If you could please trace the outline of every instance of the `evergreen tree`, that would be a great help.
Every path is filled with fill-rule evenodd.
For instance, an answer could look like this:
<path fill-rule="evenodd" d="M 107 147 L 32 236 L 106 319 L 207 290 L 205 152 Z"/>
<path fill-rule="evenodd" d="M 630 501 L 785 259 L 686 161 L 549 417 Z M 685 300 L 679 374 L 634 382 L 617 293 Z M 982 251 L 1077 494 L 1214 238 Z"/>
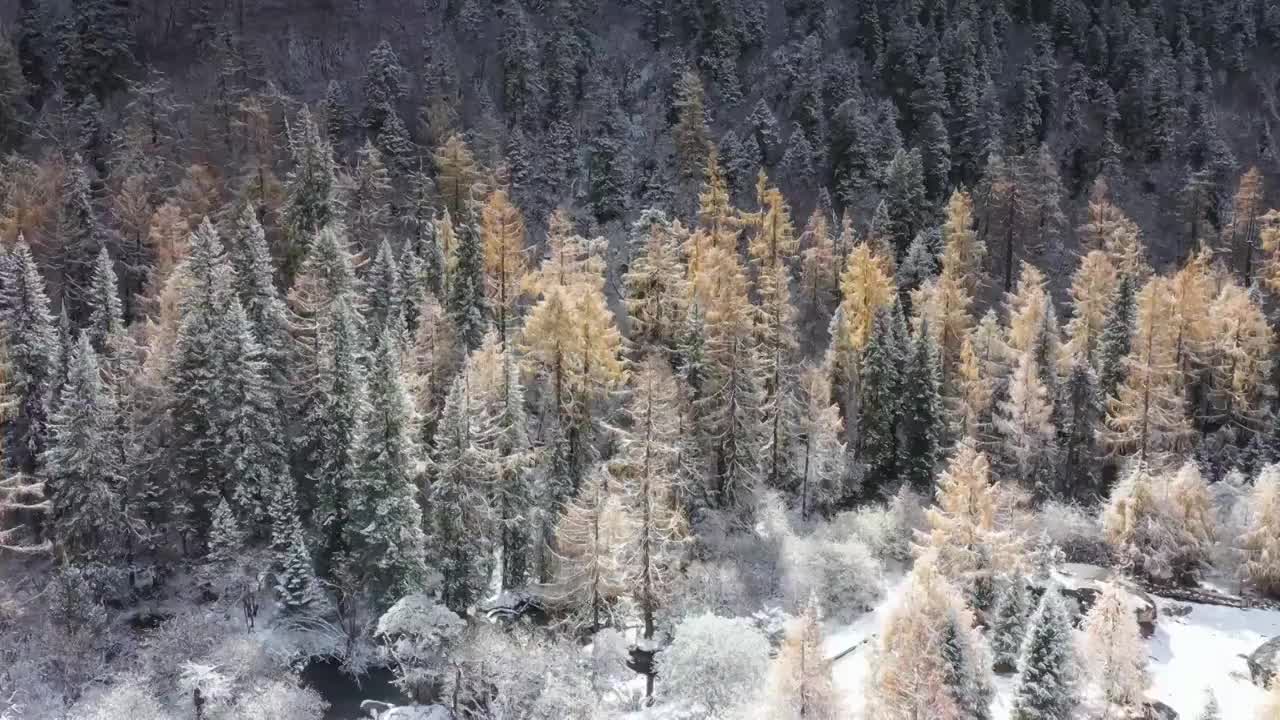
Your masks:
<path fill-rule="evenodd" d="M 278 407 L 283 408 L 287 390 L 290 337 L 288 309 L 274 282 L 274 267 L 264 230 L 252 208 L 247 204 L 237 216 L 232 228 L 228 251 L 231 264 L 235 271 L 234 286 L 266 365 L 266 377 Z"/>
<path fill-rule="evenodd" d="M 858 430 L 859 454 L 868 469 L 866 486 L 871 490 L 887 491 L 887 483 L 896 476 L 897 463 L 900 455 L 897 446 L 897 423 L 902 414 L 903 397 L 901 373 L 906 361 L 895 336 L 889 310 L 882 308 L 876 312 L 874 325 L 862 357 L 860 372 L 859 425 Z"/>
<path fill-rule="evenodd" d="M 926 322 L 915 335 L 900 379 L 901 395 L 898 456 L 896 464 L 899 478 L 919 492 L 928 493 L 942 449 L 945 419 L 939 389 L 939 375 L 936 350 Z"/>
<path fill-rule="evenodd" d="M 359 437 L 352 451 L 357 456 L 345 542 L 351 550 L 351 568 L 361 576 L 379 603 L 385 605 L 404 594 L 416 592 L 424 578 L 426 557 L 421 510 L 416 499 L 416 478 L 417 448 L 412 435 L 413 409 L 402 377 L 400 345 L 395 337 L 384 330 L 371 357 L 368 384 L 368 403 L 364 405 Z"/>
<path fill-rule="evenodd" d="M 408 340 L 408 330 L 404 315 L 404 293 L 401 283 L 401 273 L 389 242 L 384 238 L 379 246 L 368 276 L 366 321 L 370 338 L 370 345 L 374 344 L 384 331 L 403 344 Z"/>
<path fill-rule="evenodd" d="M 209 541 L 209 551 L 204 559 L 206 563 L 223 571 L 233 566 L 244 551 L 246 539 L 235 514 L 226 498 L 221 497 L 213 513 Z"/>
<path fill-rule="evenodd" d="M 807 520 L 814 508 L 825 512 L 845 499 L 842 484 L 845 468 L 846 448 L 841 439 L 844 429 L 838 405 L 831 402 L 831 384 L 823 368 L 811 367 L 802 372 L 799 385 L 801 411 L 796 430 L 799 437 L 794 463 L 800 478 L 800 502 L 802 518 Z"/>
<path fill-rule="evenodd" d="M 94 267 L 100 251 L 106 247 L 106 238 L 93 204 L 89 175 L 81 159 L 77 154 L 70 163 L 63 180 L 57 218 L 57 233 L 60 243 L 57 258 L 57 265 L 62 276 L 64 303 L 68 306 L 71 319 L 78 322 L 87 318 L 90 309 L 88 296 Z"/>
<path fill-rule="evenodd" d="M 1147 653 L 1140 637 L 1137 620 L 1122 591 L 1118 586 L 1109 585 L 1084 619 L 1085 642 L 1083 646 L 1085 664 L 1105 703 L 1125 709 L 1131 709 L 1142 703 L 1148 680 L 1146 665 Z"/>
<path fill-rule="evenodd" d="M 0 317 L 4 324 L 9 373 L 6 387 L 16 406 L 5 424 L 5 464 L 13 473 L 34 475 L 46 446 L 49 420 L 58 365 L 59 344 L 43 280 L 28 247 L 20 236 L 18 244 L 0 259 Z"/>
<path fill-rule="evenodd" d="M 83 98 L 90 94 L 104 99 L 111 90 L 117 87 L 133 63 L 132 47 L 134 43 L 133 21 L 129 4 L 110 0 L 76 0 L 71 5 L 71 11 L 58 28 L 57 46 L 58 72 L 64 87 L 72 98 Z"/>
<path fill-rule="evenodd" d="M 925 199 L 924 170 L 920 150 L 914 149 L 909 152 L 900 149 L 885 170 L 886 186 L 885 199 L 889 220 L 888 231 L 894 243 L 896 259 L 904 256 L 914 235 L 923 228 L 929 213 L 929 205 Z"/>
<path fill-rule="evenodd" d="M 335 148 L 343 147 L 351 120 L 351 116 L 343 86 L 339 79 L 331 79 L 328 84 L 322 105 L 323 111 L 326 141 Z"/>
<path fill-rule="evenodd" d="M 455 378 L 445 404 L 435 436 L 431 460 L 432 477 L 430 503 L 432 520 L 431 543 L 435 555 L 434 564 L 443 575 L 443 602 L 456 612 L 463 612 L 486 593 L 491 572 L 492 553 L 490 549 L 492 518 L 486 498 L 493 494 L 493 485 L 498 480 L 496 468 L 499 459 L 494 455 L 492 418 L 484 415 L 473 397 L 474 369 L 469 363 Z"/>
<path fill-rule="evenodd" d="M 384 238 L 391 216 L 390 197 L 392 189 L 390 176 L 384 163 L 382 153 L 367 140 L 356 152 L 357 159 L 355 170 L 347 184 L 344 202 L 344 217 L 349 231 L 358 250 L 370 257 Z"/>
<path fill-rule="evenodd" d="M 480 345 L 489 324 L 488 315 L 490 309 L 485 287 L 484 242 L 479 230 L 467 219 L 457 225 L 457 244 L 453 254 L 449 277 L 448 297 L 445 305 L 459 338 L 468 349 L 475 349 Z"/>
<path fill-rule="evenodd" d="M 1016 672 L 1019 667 L 1019 660 L 1024 640 L 1026 625 L 1031 612 L 1025 578 L 1017 574 L 1001 577 L 998 587 L 998 593 L 991 630 L 991 640 L 994 668 L 997 673 L 1005 674 Z"/>
<path fill-rule="evenodd" d="M 1058 590 L 1051 587 L 1046 589 L 1032 618 L 1023 643 L 1019 663 L 1020 669 L 1011 717 L 1015 720 L 1064 720 L 1075 717 L 1080 703 L 1078 692 L 1074 631 Z"/>
<path fill-rule="evenodd" d="M 289 149 L 295 164 L 285 183 L 286 196 L 282 213 L 282 224 L 288 244 L 288 253 L 285 264 L 286 276 L 290 277 L 307 255 L 315 235 L 338 217 L 338 209 L 335 194 L 336 181 L 332 148 L 321 136 L 309 110 L 304 106 L 299 112 L 296 123 L 289 128 Z"/>
<path fill-rule="evenodd" d="M 302 612 L 314 606 L 319 601 L 319 592 L 316 584 L 311 554 L 308 549 L 301 522 L 295 512 L 290 514 L 285 525 L 290 530 L 276 542 L 283 541 L 285 548 L 279 561 L 280 569 L 277 575 L 276 593 L 284 612 L 289 614 Z"/>
<path fill-rule="evenodd" d="M 364 80 L 365 103 L 361 120 L 369 137 L 377 137 L 383 128 L 388 116 L 396 113 L 396 106 L 405 97 L 407 90 L 404 78 L 404 72 L 397 55 L 387 40 L 382 39 L 369 54 Z"/>
<path fill-rule="evenodd" d="M 1064 414 L 1058 427 L 1057 441 L 1060 452 L 1059 481 L 1058 490 L 1065 498 L 1083 500 L 1096 488 L 1098 467 L 1097 431 L 1102 418 L 1102 399 L 1097 386 L 1097 376 L 1087 363 L 1078 359 L 1071 362 L 1066 384 L 1062 389 Z"/>
<path fill-rule="evenodd" d="M 1134 324 L 1135 303 L 1133 279 L 1126 275 L 1121 275 L 1103 325 L 1102 334 L 1099 339 L 1097 362 L 1099 396 L 1105 399 L 1113 396 L 1124 377 L 1124 359 L 1129 355 Z"/>
<path fill-rule="evenodd" d="M 705 116 L 703 85 L 697 75 L 688 71 L 679 78 L 674 89 L 678 121 L 671 133 L 676 146 L 678 177 L 684 182 L 695 182 L 701 175 L 706 164 L 711 146 Z"/>
<path fill-rule="evenodd" d="M 63 401 L 49 420 L 49 443 L 43 459 L 49 483 L 48 495 L 52 504 L 52 528 L 59 554 L 66 559 L 113 558 L 124 549 L 121 544 L 128 529 L 124 519 L 124 478 L 115 440 L 119 419 L 114 399 L 104 386 L 98 360 L 86 334 L 82 333 L 69 358 L 68 382 Z"/>

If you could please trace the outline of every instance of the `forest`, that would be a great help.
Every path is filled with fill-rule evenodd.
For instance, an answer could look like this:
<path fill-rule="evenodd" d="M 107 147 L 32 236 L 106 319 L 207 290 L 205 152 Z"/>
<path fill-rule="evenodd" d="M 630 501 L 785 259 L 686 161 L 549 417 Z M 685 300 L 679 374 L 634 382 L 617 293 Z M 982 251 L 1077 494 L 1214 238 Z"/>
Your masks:
<path fill-rule="evenodd" d="M 74 0 L 0 1 L 0 720 L 589 720 L 1069 720 L 1280 720 L 1280 664 L 1258 646 L 1280 636 L 1280 264 L 1280 0 Z"/>

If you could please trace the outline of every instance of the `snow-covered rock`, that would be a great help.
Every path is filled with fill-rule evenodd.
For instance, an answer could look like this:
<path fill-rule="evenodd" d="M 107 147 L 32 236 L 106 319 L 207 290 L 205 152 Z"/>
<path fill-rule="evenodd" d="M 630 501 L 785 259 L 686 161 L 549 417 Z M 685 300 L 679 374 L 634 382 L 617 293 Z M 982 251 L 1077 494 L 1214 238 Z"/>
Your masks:
<path fill-rule="evenodd" d="M 1268 687 L 1272 678 L 1280 668 L 1280 635 L 1264 643 L 1249 655 L 1247 660 L 1253 682 L 1260 687 Z"/>

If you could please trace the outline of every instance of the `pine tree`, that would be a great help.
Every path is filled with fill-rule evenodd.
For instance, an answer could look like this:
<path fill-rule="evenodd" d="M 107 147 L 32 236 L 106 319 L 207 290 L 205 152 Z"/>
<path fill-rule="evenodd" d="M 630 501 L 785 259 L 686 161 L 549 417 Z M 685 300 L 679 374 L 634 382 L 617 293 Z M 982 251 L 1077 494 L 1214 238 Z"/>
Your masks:
<path fill-rule="evenodd" d="M 251 206 L 246 205 L 237 217 L 232 230 L 228 251 L 235 274 L 234 285 L 266 365 L 266 377 L 276 398 L 277 407 L 283 407 L 287 388 L 290 339 L 288 309 L 274 282 L 274 268 L 264 230 Z"/>
<path fill-rule="evenodd" d="M 1071 362 L 1066 383 L 1062 391 L 1064 413 L 1059 426 L 1057 440 L 1059 452 L 1059 492 L 1069 499 L 1086 499 L 1097 484 L 1098 462 L 1097 432 L 1103 416 L 1102 399 L 1098 391 L 1096 374 L 1085 360 L 1076 359 Z"/>
<path fill-rule="evenodd" d="M 459 338 L 468 349 L 475 349 L 480 345 L 488 326 L 489 303 L 485 290 L 485 265 L 484 242 L 478 228 L 468 221 L 464 221 L 457 225 L 457 243 L 451 258 L 448 293 L 445 305 Z"/>
<path fill-rule="evenodd" d="M 384 331 L 371 358 L 368 382 L 368 398 L 354 451 L 357 455 L 347 542 L 352 551 L 352 567 L 359 572 L 381 605 L 420 587 L 425 571 L 425 540 L 421 525 L 421 510 L 415 497 L 417 485 L 415 465 L 418 461 L 416 445 L 412 437 L 413 411 L 403 380 L 399 344 L 391 334 Z"/>
<path fill-rule="evenodd" d="M 739 522 L 749 518 L 755 502 L 756 489 L 765 468 L 761 451 L 765 444 L 761 413 L 764 397 L 761 367 L 757 344 L 751 333 L 751 307 L 747 299 L 746 280 L 735 255 L 716 248 L 708 261 L 705 326 L 707 371 L 702 395 L 697 402 L 698 421 L 715 452 L 712 486 L 713 502 L 719 507 L 730 511 Z"/>
<path fill-rule="evenodd" d="M 909 151 L 899 150 L 885 170 L 886 189 L 885 193 L 889 222 L 888 231 L 894 243 L 895 257 L 903 257 L 911 240 L 925 225 L 928 205 L 925 194 L 923 161 L 919 149 Z"/>
<path fill-rule="evenodd" d="M 1050 587 L 1044 592 L 1026 634 L 1019 663 L 1021 667 L 1011 716 L 1012 720 L 1065 720 L 1076 716 L 1080 701 L 1078 694 L 1074 632 L 1057 588 Z"/>
<path fill-rule="evenodd" d="M 492 193 L 483 209 L 481 230 L 484 246 L 484 258 L 486 285 L 488 301 L 494 311 L 500 341 L 505 345 L 510 326 L 514 321 L 515 308 L 522 294 L 521 287 L 526 271 L 525 225 L 519 209 L 511 203 L 505 191 L 500 189 Z"/>
<path fill-rule="evenodd" d="M 221 497 L 213 513 L 209 541 L 209 550 L 205 558 L 206 563 L 220 570 L 228 569 L 240 558 L 245 548 L 246 537 L 240 526 L 237 518 L 226 498 Z"/>
<path fill-rule="evenodd" d="M 991 644 L 994 668 L 997 673 L 1007 674 L 1018 671 L 1024 637 L 1030 636 L 1025 631 L 1031 610 L 1027 590 L 1027 579 L 1018 574 L 1004 576 L 999 580 L 997 600 L 994 610 L 991 631 Z"/>
<path fill-rule="evenodd" d="M 366 414 L 363 363 L 365 343 L 361 333 L 358 315 L 349 297 L 340 296 L 317 322 L 328 332 L 316 339 L 320 344 L 315 360 L 316 374 L 308 381 L 314 384 L 300 411 L 302 432 L 294 439 L 295 471 L 306 506 L 313 508 L 313 523 L 322 539 L 315 551 L 321 572 L 331 576 L 349 548 L 347 543 L 355 534 L 353 514 L 361 424 Z"/>
<path fill-rule="evenodd" d="M 778 720 L 833 720 L 839 716 L 840 701 L 832 680 L 831 661 L 826 658 L 823 649 L 823 635 L 818 615 L 817 599 L 811 598 L 800 618 L 792 622 L 777 656 L 772 665 L 765 697 L 767 717 Z"/>
<path fill-rule="evenodd" d="M 0 259 L 0 317 L 4 324 L 8 361 L 7 387 L 15 406 L 5 425 L 5 464 L 13 473 L 30 476 L 35 474 L 47 443 L 48 424 L 57 372 L 58 341 L 44 283 L 30 250 L 20 236 L 18 244 Z"/>
<path fill-rule="evenodd" d="M 1148 680 L 1146 666 L 1146 651 L 1142 643 L 1136 618 L 1119 586 L 1112 584 L 1107 587 L 1084 619 L 1084 656 L 1085 664 L 1105 703 L 1127 709 L 1141 704 Z"/>
<path fill-rule="evenodd" d="M 124 477 L 114 438 L 119 420 L 114 399 L 104 386 L 98 360 L 86 334 L 81 334 L 69 359 L 68 382 L 63 401 L 49 419 L 49 445 L 42 458 L 49 484 L 47 490 L 52 507 L 52 530 L 60 556 L 66 559 L 112 558 L 123 550 L 121 544 L 127 529 L 124 512 Z"/>
<path fill-rule="evenodd" d="M 897 469 L 900 479 L 918 491 L 927 493 L 931 486 L 937 464 L 941 456 L 945 421 L 939 388 L 939 373 L 937 353 L 926 322 L 915 335 L 903 371 L 901 381 L 901 416 L 898 429 L 901 440 L 898 449 Z"/>
<path fill-rule="evenodd" d="M 117 279 L 110 254 L 105 247 L 100 250 L 94 268 L 87 295 L 91 300 L 91 309 L 85 330 L 95 350 L 102 355 L 118 352 L 125 332 L 123 313 L 123 306 L 117 291 Z"/>
<path fill-rule="evenodd" d="M 351 117 L 341 80 L 331 79 L 327 85 L 325 97 L 322 104 L 325 130 L 325 138 L 329 144 L 336 148 L 342 148 L 350 125 Z"/>
<path fill-rule="evenodd" d="M 273 543 L 278 549 L 277 572 L 275 592 L 285 614 L 294 614 L 305 612 L 315 606 L 320 599 L 311 553 L 308 548 L 301 521 L 298 515 L 292 489 L 279 491 L 274 511 L 280 514 L 273 518 L 277 527 L 273 532 Z"/>
<path fill-rule="evenodd" d="M 473 397 L 474 366 L 469 362 L 454 380 L 444 407 L 435 436 L 431 456 L 431 485 L 430 489 L 431 539 L 434 565 L 443 575 L 442 599 L 448 607 L 460 613 L 479 600 L 487 590 L 492 567 L 491 530 L 493 520 L 487 497 L 492 496 L 494 482 L 498 480 L 493 444 L 494 428 Z"/>

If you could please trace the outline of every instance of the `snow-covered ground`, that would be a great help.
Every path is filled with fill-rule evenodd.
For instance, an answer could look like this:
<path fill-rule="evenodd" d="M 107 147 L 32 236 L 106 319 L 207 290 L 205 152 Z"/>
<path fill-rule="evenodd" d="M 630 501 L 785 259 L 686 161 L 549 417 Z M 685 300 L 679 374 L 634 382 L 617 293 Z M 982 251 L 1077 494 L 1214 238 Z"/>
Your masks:
<path fill-rule="evenodd" d="M 1254 720 L 1265 693 L 1250 682 L 1248 668 L 1243 658 L 1267 640 L 1280 634 L 1280 611 L 1246 610 L 1208 605 L 1190 604 L 1191 612 L 1182 618 L 1168 614 L 1169 608 L 1180 603 L 1157 598 L 1160 614 L 1155 633 L 1148 641 L 1152 684 L 1147 694 L 1175 709 L 1181 718 L 1194 718 L 1202 708 L 1207 687 L 1215 692 L 1224 717 L 1233 720 Z M 833 669 L 835 684 L 851 702 L 862 697 L 868 668 L 868 657 L 891 610 L 906 585 L 904 578 L 892 584 L 885 600 L 873 611 L 844 626 L 829 628 L 825 648 L 832 656 L 858 644 L 857 649 L 834 662 Z M 1011 678 L 997 678 L 997 695 L 994 706 L 996 720 L 1008 718 L 1015 681 Z M 859 708 L 851 707 L 851 717 L 860 717 Z"/>

